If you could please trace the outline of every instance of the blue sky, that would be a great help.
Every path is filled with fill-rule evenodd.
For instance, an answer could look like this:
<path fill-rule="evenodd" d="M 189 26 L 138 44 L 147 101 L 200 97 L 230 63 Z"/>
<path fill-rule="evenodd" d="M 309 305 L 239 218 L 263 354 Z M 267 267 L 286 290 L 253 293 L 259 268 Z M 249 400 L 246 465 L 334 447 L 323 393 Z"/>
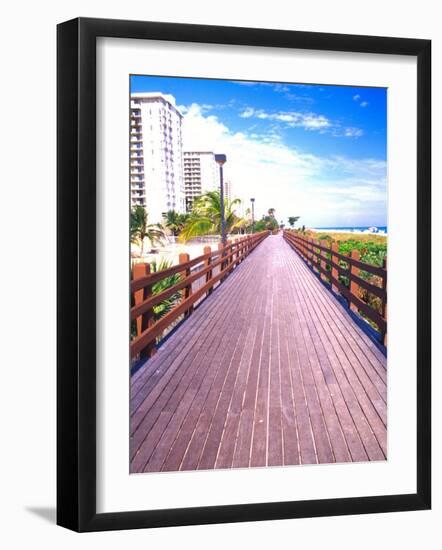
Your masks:
<path fill-rule="evenodd" d="M 300 223 L 310 226 L 386 225 L 387 207 L 386 185 L 387 161 L 386 155 L 387 89 L 379 88 L 251 82 L 140 76 L 131 76 L 131 91 L 159 91 L 173 96 L 184 114 L 183 139 L 185 148 L 202 148 L 227 153 L 226 176 L 232 180 L 233 192 L 247 204 L 250 196 L 254 196 L 259 215 L 271 207 L 276 208 L 276 216 L 284 221 L 289 215 L 301 215 Z"/>

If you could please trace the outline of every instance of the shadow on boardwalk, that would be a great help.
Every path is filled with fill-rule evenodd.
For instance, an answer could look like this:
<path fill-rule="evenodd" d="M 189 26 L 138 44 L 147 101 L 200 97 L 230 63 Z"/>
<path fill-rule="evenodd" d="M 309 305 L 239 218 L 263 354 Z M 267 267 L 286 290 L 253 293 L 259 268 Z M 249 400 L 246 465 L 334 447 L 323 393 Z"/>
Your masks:
<path fill-rule="evenodd" d="M 386 459 L 387 439 L 387 417 L 386 358 L 340 303 L 312 273 L 280 235 L 268 237 L 193 314 L 131 378 L 131 472 L 148 472 L 382 460 Z"/>

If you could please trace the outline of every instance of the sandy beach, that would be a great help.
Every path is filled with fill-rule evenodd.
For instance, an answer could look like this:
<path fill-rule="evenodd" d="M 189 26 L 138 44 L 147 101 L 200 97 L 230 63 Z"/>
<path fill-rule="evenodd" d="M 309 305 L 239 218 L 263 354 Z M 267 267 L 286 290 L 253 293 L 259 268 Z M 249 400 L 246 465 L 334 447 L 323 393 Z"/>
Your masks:
<path fill-rule="evenodd" d="M 189 254 L 190 259 L 203 255 L 205 246 L 210 246 L 212 250 L 216 250 L 220 241 L 220 237 L 214 236 L 201 239 L 203 242 L 200 241 L 184 243 L 175 243 L 169 241 L 162 246 L 158 245 L 154 247 L 149 246 L 146 241 L 145 248 L 147 250 L 155 249 L 154 253 L 147 252 L 141 257 L 138 256 L 132 257 L 132 263 L 138 263 L 143 262 L 150 263 L 154 261 L 166 260 L 172 263 L 170 265 L 175 265 L 179 263 L 179 256 L 181 253 L 185 253 Z M 233 241 L 238 239 L 241 237 L 237 235 L 233 236 L 228 236 L 228 239 Z M 132 244 L 131 247 L 132 251 L 138 252 L 139 248 L 137 245 Z"/>

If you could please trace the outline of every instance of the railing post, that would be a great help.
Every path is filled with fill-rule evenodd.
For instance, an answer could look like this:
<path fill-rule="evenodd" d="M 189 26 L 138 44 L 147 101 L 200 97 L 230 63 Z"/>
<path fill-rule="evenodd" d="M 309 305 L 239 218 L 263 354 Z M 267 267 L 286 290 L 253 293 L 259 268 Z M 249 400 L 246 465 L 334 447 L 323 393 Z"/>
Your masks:
<path fill-rule="evenodd" d="M 190 296 L 192 292 L 192 288 L 191 284 L 183 288 L 182 295 L 182 302 Z M 190 257 L 188 253 L 179 253 L 179 264 L 184 264 L 190 261 Z M 186 268 L 181 274 L 181 278 L 184 280 L 192 274 L 190 268 Z M 184 313 L 185 318 L 191 314 L 193 310 L 193 305 Z"/>
<path fill-rule="evenodd" d="M 384 346 L 387 346 L 387 334 L 388 330 L 387 319 L 387 302 L 386 300 L 382 302 L 382 317 L 384 318 L 386 325 L 385 331 L 382 334 L 382 341 Z M 385 270 L 385 275 L 382 280 L 382 287 L 386 292 L 387 290 L 387 257 L 385 257 L 383 261 L 383 267 Z"/>
<path fill-rule="evenodd" d="M 218 243 L 218 250 L 219 250 L 221 254 L 221 257 L 222 259 L 224 255 L 225 250 L 222 242 Z M 223 258 L 222 260 L 220 264 L 220 271 L 222 272 L 225 266 L 225 262 Z M 223 275 L 220 279 L 220 283 L 223 282 L 223 281 L 225 277 Z"/>
<path fill-rule="evenodd" d="M 318 271 L 317 266 L 317 255 L 315 250 L 316 244 L 316 239 L 312 239 L 311 241 L 312 251 L 312 264 L 313 270 L 317 272 Z"/>
<path fill-rule="evenodd" d="M 212 278 L 213 273 L 210 269 L 206 274 L 206 283 L 210 282 Z M 211 254 L 212 251 L 210 246 L 205 246 L 203 250 L 203 255 Z M 207 267 L 211 265 L 212 261 L 212 259 L 210 255 L 205 261 L 205 267 Z M 213 288 L 214 287 L 210 286 L 207 294 L 209 295 L 213 292 Z"/>
<path fill-rule="evenodd" d="M 154 324 L 153 312 L 153 308 L 151 308 L 136 319 L 137 336 L 138 336 Z M 132 276 L 134 280 L 142 278 L 149 275 L 151 271 L 150 268 L 150 264 L 146 263 L 138 263 L 133 266 Z M 147 285 L 147 286 L 139 290 L 134 293 L 134 305 L 138 305 L 149 298 L 152 294 L 152 285 Z M 148 358 L 155 354 L 156 350 L 155 346 L 155 342 L 150 342 L 140 353 L 140 358 Z"/>
<path fill-rule="evenodd" d="M 308 249 L 307 262 L 312 268 L 313 270 L 313 263 L 314 265 L 313 258 L 313 240 L 312 238 L 308 238 L 307 240 L 308 244 Z"/>
<path fill-rule="evenodd" d="M 233 258 L 234 258 L 234 263 L 233 267 L 236 268 L 239 263 L 239 247 L 240 243 L 239 239 L 235 239 L 234 243 L 235 251 Z"/>
<path fill-rule="evenodd" d="M 333 241 L 331 245 L 332 254 L 331 257 L 331 261 L 333 265 L 334 262 L 337 266 L 339 264 L 339 260 L 337 256 L 332 253 L 338 252 L 339 248 L 338 242 L 334 241 Z M 339 281 L 339 272 L 337 268 L 332 265 L 331 264 L 331 276 L 338 281 Z M 338 293 L 340 291 L 339 290 L 336 284 L 332 281 L 331 280 L 333 290 Z"/>
<path fill-rule="evenodd" d="M 233 268 L 232 261 L 233 263 L 233 244 L 231 240 L 227 240 L 226 243 L 227 252 L 225 253 L 230 256 L 227 262 L 228 267 L 229 265 L 228 274 L 230 274 Z"/>
<path fill-rule="evenodd" d="M 359 285 L 350 278 L 350 294 L 355 297 L 359 298 L 358 293 Z M 359 276 L 360 269 L 356 267 L 351 263 L 350 264 L 350 271 L 351 275 Z M 352 250 L 350 256 L 351 259 L 360 260 L 359 250 Z M 357 306 L 350 300 L 350 309 L 353 311 L 358 312 Z"/>
<path fill-rule="evenodd" d="M 325 271 L 326 271 L 326 259 L 322 256 L 326 254 L 326 252 L 319 250 L 318 252 L 320 256 L 320 262 L 319 264 L 321 268 Z M 321 278 L 323 281 L 327 281 L 327 275 L 324 273 L 321 274 Z M 322 246 L 321 241 L 319 241 L 319 246 Z"/>

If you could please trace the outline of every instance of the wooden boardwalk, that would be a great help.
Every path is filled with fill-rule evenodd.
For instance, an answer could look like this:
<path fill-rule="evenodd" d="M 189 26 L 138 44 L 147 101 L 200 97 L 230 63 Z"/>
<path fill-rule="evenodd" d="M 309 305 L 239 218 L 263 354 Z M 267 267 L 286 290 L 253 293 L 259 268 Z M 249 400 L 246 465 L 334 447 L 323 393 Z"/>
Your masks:
<path fill-rule="evenodd" d="M 385 460 L 387 452 L 387 377 L 385 356 L 353 320 L 346 310 L 282 238 L 278 235 L 266 238 L 197 309 L 135 374 L 131 382 L 131 472 L 148 472 L 324 463 L 377 460 Z"/>

